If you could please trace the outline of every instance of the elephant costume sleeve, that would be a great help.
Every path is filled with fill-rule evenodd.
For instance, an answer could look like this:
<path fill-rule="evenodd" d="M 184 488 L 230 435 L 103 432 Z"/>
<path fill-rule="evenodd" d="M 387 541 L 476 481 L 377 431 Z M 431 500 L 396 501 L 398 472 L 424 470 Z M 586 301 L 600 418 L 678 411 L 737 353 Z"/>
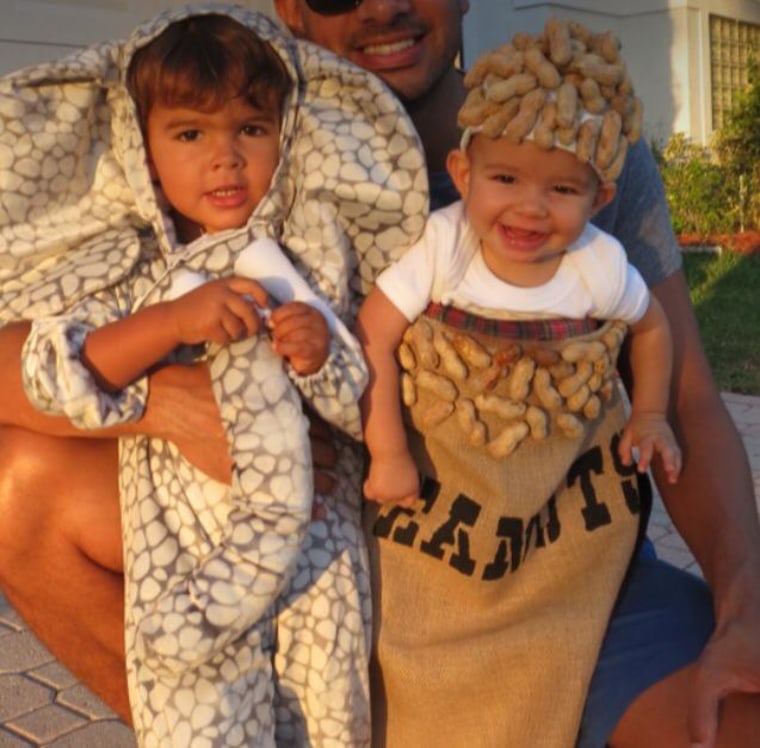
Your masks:
<path fill-rule="evenodd" d="M 22 354 L 24 387 L 30 400 L 40 411 L 53 415 L 66 415 L 72 423 L 83 429 L 99 429 L 139 419 L 143 412 L 147 395 L 147 380 L 143 377 L 118 392 L 103 391 L 80 360 L 82 346 L 87 333 L 93 328 L 128 315 L 131 311 L 131 291 L 135 282 L 131 279 L 86 298 L 68 314 L 35 320 Z M 361 419 L 358 402 L 366 384 L 367 374 L 359 343 L 328 305 L 317 296 L 289 262 L 275 242 L 267 238 L 254 241 L 240 253 L 234 267 L 236 274 L 258 280 L 277 302 L 301 301 L 314 307 L 326 318 L 332 337 L 328 359 L 317 373 L 301 377 L 287 366 L 288 374 L 303 396 L 324 419 L 356 438 L 361 439 Z M 174 299 L 207 281 L 207 277 L 199 273 L 180 271 L 173 274 L 173 283 L 168 296 Z"/>
<path fill-rule="evenodd" d="M 96 45 L 56 62 L 26 69 L 0 80 L 0 321 L 39 320 L 81 309 L 103 313 L 93 325 L 167 297 L 179 272 L 194 272 L 213 279 L 233 272 L 240 253 L 255 239 L 269 238 L 279 243 L 320 302 L 332 311 L 340 327 L 349 322 L 375 274 L 413 242 L 423 229 L 427 208 L 427 185 L 422 152 L 416 135 L 401 106 L 380 81 L 317 47 L 285 36 L 269 19 L 238 7 L 211 3 L 167 12 L 137 30 L 127 41 Z M 131 698 L 146 678 L 194 667 L 209 660 L 263 615 L 288 581 L 311 514 L 312 482 L 307 428 L 299 396 L 266 339 L 253 338 L 221 348 L 209 345 L 206 357 L 234 465 L 228 512 L 221 531 L 208 529 L 198 518 L 158 528 L 158 519 L 183 499 L 176 494 L 187 475 L 202 479 L 172 445 L 144 437 L 121 439 L 121 495 L 127 581 L 127 652 L 137 652 L 129 662 Z M 133 53 L 177 19 L 202 13 L 225 13 L 251 28 L 277 51 L 296 84 L 284 109 L 281 131 L 281 158 L 269 191 L 245 227 L 181 245 L 154 192 L 133 104 L 122 82 Z M 330 369 L 298 383 L 324 414 L 355 433 L 359 415 L 353 415 L 365 374 L 350 348 L 340 344 L 332 350 L 343 379 Z M 105 422 L 139 416 L 148 385 L 141 381 L 114 401 L 89 406 L 87 420 Z M 80 322 L 68 328 L 76 333 L 52 346 L 69 358 L 64 369 L 81 374 L 75 354 L 85 328 Z"/>
<path fill-rule="evenodd" d="M 147 377 L 142 377 L 119 391 L 109 392 L 100 389 L 89 371 L 79 359 L 86 335 L 92 330 L 128 314 L 128 289 L 114 288 L 98 292 L 83 300 L 70 314 L 42 318 L 33 322 L 30 334 L 22 352 L 22 373 L 24 388 L 31 403 L 40 411 L 52 415 L 64 415 L 77 427 L 83 429 L 104 428 L 138 420 L 143 413 L 147 396 Z"/>

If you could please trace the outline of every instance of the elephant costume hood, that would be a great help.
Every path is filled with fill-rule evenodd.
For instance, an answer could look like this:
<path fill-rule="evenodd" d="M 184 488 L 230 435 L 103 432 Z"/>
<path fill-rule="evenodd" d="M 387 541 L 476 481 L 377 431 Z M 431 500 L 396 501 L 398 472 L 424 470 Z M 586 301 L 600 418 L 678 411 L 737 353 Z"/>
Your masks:
<path fill-rule="evenodd" d="M 287 35 L 270 19 L 241 7 L 210 3 L 170 10 L 139 27 L 126 40 L 95 44 L 56 61 L 27 68 L 0 79 L 0 322 L 58 313 L 84 296 L 121 279 L 138 257 L 141 234 L 151 227 L 164 253 L 177 255 L 171 262 L 187 260 L 177 248 L 172 225 L 160 207 L 148 172 L 145 148 L 134 105 L 123 83 L 134 52 L 152 40 L 171 23 L 192 15 L 224 13 L 250 28 L 273 47 L 295 82 L 284 108 L 281 135 L 281 159 L 268 194 L 243 229 L 225 232 L 213 240 L 214 265 L 221 268 L 230 262 L 227 255 L 259 236 L 273 236 L 314 269 L 309 280 L 346 312 L 349 280 L 358 268 L 357 289 L 365 291 L 382 264 L 416 238 L 423 227 L 427 206 L 427 185 L 422 152 L 415 131 L 400 105 L 380 80 L 319 47 Z M 308 262 L 318 253 L 320 262 Z"/>

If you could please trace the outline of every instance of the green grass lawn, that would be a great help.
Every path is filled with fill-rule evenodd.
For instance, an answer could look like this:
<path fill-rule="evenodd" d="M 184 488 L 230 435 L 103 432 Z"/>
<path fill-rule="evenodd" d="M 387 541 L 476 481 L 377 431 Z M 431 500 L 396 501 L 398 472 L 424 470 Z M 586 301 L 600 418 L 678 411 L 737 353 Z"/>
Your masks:
<path fill-rule="evenodd" d="M 684 255 L 684 268 L 699 322 L 703 344 L 720 390 L 760 396 L 760 254 L 744 255 L 725 251 L 721 255 L 688 253 Z"/>

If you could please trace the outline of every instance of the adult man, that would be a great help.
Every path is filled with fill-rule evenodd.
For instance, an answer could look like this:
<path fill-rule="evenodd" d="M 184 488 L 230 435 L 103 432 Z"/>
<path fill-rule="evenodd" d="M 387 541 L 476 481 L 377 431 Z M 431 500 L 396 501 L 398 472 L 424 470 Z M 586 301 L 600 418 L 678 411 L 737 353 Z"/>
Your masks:
<path fill-rule="evenodd" d="M 0 329 L 0 387 L 4 393 L 0 421 L 13 425 L 0 431 L 0 523 L 0 582 L 9 599 L 55 653 L 122 714 L 128 714 L 123 686 L 120 557 L 113 443 L 55 439 L 75 432 L 67 424 L 43 418 L 31 410 L 21 392 L 18 369 L 19 350 L 26 333 L 23 325 Z M 641 694 L 627 706 L 609 740 L 612 746 L 713 744 L 718 699 L 731 692 L 760 692 L 760 590 L 760 539 L 747 462 L 738 436 L 718 396 L 699 344 L 697 330 L 682 273 L 658 256 L 654 291 L 675 330 L 673 424 L 685 453 L 685 469 L 676 487 L 661 485 L 670 512 L 700 562 L 715 596 L 716 630 L 699 662 L 641 685 Z M 435 187 L 447 153 L 460 139 L 454 117 L 465 96 L 462 80 L 451 64 L 461 45 L 461 21 L 469 0 L 274 0 L 279 15 L 294 32 L 327 47 L 384 78 L 402 98 L 422 137 Z M 186 455 L 217 478 L 227 472 L 226 456 L 219 444 L 220 431 L 203 370 L 168 370 L 154 377 L 147 415 L 135 428 L 176 441 Z M 658 235 L 664 216 L 661 194 L 659 203 L 613 214 L 617 232 L 640 238 L 641 253 L 655 252 L 648 244 L 673 242 L 670 234 Z M 723 704 L 720 745 L 748 745 L 735 730 L 760 711 L 760 697 L 731 695 Z M 631 189 L 620 183 L 625 206 L 631 205 Z M 646 202 L 645 193 L 658 195 L 656 183 L 636 196 Z M 668 587 L 666 603 L 676 595 Z"/>

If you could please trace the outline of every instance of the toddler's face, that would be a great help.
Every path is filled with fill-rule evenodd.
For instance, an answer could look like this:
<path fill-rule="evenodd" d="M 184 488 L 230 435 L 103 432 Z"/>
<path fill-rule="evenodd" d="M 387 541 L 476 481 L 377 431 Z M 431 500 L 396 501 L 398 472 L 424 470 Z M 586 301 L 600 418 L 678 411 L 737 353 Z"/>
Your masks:
<path fill-rule="evenodd" d="M 190 241 L 204 232 L 211 233 L 244 226 L 268 189 L 279 158 L 279 112 L 274 107 L 266 111 L 254 107 L 240 96 L 227 102 L 219 109 L 207 112 L 181 107 L 169 107 L 159 104 L 153 106 L 147 117 L 147 138 L 152 170 L 175 213 L 175 221 L 180 239 Z"/>
<path fill-rule="evenodd" d="M 580 235 L 590 217 L 614 196 L 614 183 L 601 183 L 589 165 L 580 162 L 574 154 L 559 149 L 545 150 L 528 141 L 516 144 L 505 138 L 492 139 L 482 135 L 475 135 L 466 153 L 457 150 L 450 155 L 449 164 L 452 177 L 465 202 L 468 218 L 480 240 L 484 258 L 491 271 L 504 280 L 521 285 L 539 285 L 551 277 L 562 254 Z"/>

